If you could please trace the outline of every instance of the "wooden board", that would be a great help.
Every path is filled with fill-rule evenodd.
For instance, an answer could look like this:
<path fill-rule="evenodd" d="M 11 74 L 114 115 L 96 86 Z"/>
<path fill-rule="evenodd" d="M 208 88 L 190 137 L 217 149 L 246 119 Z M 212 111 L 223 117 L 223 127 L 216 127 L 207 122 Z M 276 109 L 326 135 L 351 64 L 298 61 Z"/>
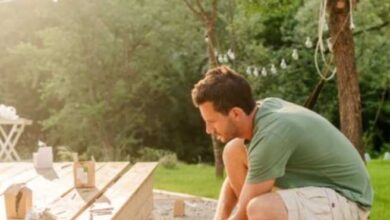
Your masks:
<path fill-rule="evenodd" d="M 69 162 L 67 164 L 57 165 L 55 166 L 55 170 L 46 170 L 46 172 L 41 174 L 40 176 L 32 181 L 28 182 L 27 186 L 33 191 L 33 204 L 39 207 L 44 207 L 49 208 L 49 205 L 53 203 L 71 191 L 74 185 L 73 178 L 73 163 Z M 96 170 L 101 169 L 105 164 L 99 162 L 96 166 Z"/>
<path fill-rule="evenodd" d="M 54 163 L 52 169 L 36 169 L 31 166 L 31 169 L 26 170 L 23 172 L 13 176 L 3 184 L 8 187 L 10 184 L 16 183 L 25 182 L 30 189 L 32 190 L 33 194 L 33 206 L 40 207 L 47 207 L 49 203 L 56 199 L 60 198 L 65 194 L 70 191 L 73 187 L 73 175 L 72 162 L 67 162 L 63 163 Z M 0 211 L 4 206 L 4 197 L 2 194 L 0 197 Z M 5 212 L 0 212 L 0 219 L 5 219 L 6 217 Z M 96 166 L 98 170 L 105 165 L 100 163 Z M 20 163 L 12 163 L 14 168 L 20 166 Z M 18 169 L 10 169 L 14 171 Z"/>
<path fill-rule="evenodd" d="M 92 218 L 96 220 L 111 219 L 141 220 L 148 219 L 153 207 L 153 194 L 152 190 L 153 186 L 153 173 L 158 163 L 137 163 L 112 186 L 104 193 L 104 196 L 99 198 L 94 204 L 103 203 L 109 203 L 113 209 L 112 213 L 108 213 L 104 215 L 94 215 Z M 90 218 L 90 209 L 87 209 L 82 213 L 78 219 L 86 220 Z"/>
<path fill-rule="evenodd" d="M 73 188 L 65 195 L 58 200 L 51 204 L 50 212 L 55 215 L 59 219 L 76 219 L 78 215 L 79 215 L 99 197 L 108 187 L 122 175 L 122 171 L 129 165 L 128 163 L 118 162 L 112 162 L 108 164 L 105 164 L 102 168 L 96 171 L 96 188 L 77 189 Z"/>
<path fill-rule="evenodd" d="M 7 163 L 9 162 L 3 163 L 4 162 L 0 163 L 0 179 L 2 175 L 1 174 L 6 170 L 11 167 L 12 167 L 13 163 Z"/>
<path fill-rule="evenodd" d="M 35 168 L 34 167 L 32 163 L 27 163 L 23 162 L 21 163 L 1 163 L 2 166 L 7 166 L 7 169 L 0 174 L 0 187 L 8 180 L 22 174 L 27 171 L 31 171 Z M 13 164 L 10 166 L 8 166 L 8 164 Z"/>
<path fill-rule="evenodd" d="M 32 163 L 18 163 L 13 163 L 12 168 L 9 169 L 8 172 L 16 172 L 16 175 L 10 175 L 11 177 L 2 182 L 1 190 L 0 203 L 0 209 L 3 209 L 4 205 L 4 197 L 3 192 L 11 185 L 17 183 L 25 183 L 31 188 L 31 184 L 36 181 L 40 179 L 49 179 L 55 174 L 57 175 L 62 173 L 62 168 L 66 163 L 53 164 L 53 169 L 42 169 L 38 170 L 34 168 Z M 0 212 L 0 219 L 6 219 L 5 212 Z M 17 172 L 17 170 L 26 166 L 27 165 L 29 167 L 21 172 Z M 33 191 L 33 205 L 36 199 Z M 35 193 L 35 196 L 40 193 Z M 47 188 L 43 190 L 44 192 Z"/>

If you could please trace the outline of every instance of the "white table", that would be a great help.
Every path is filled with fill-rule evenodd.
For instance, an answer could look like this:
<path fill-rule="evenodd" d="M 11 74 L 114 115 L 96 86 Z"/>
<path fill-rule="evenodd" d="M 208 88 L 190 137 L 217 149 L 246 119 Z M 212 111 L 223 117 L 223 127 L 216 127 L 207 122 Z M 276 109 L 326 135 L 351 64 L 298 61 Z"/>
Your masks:
<path fill-rule="evenodd" d="M 15 147 L 20 137 L 23 132 L 26 125 L 31 125 L 33 121 L 26 119 L 20 118 L 16 120 L 9 120 L 0 118 L 0 161 L 20 161 L 20 157 L 15 149 Z"/>

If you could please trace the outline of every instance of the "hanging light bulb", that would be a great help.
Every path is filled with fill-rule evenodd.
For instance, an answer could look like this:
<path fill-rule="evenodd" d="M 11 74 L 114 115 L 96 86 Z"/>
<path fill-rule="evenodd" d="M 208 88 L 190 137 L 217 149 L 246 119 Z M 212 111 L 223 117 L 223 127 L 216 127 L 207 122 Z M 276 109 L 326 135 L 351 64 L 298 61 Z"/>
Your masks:
<path fill-rule="evenodd" d="M 218 61 L 219 63 L 223 63 L 224 61 L 223 55 L 221 54 L 219 54 L 218 57 Z"/>
<path fill-rule="evenodd" d="M 297 49 L 293 49 L 292 56 L 292 57 L 294 60 L 298 60 L 299 58 L 298 52 Z"/>
<path fill-rule="evenodd" d="M 228 63 L 229 61 L 228 56 L 226 53 L 223 57 L 223 61 L 224 63 Z"/>
<path fill-rule="evenodd" d="M 313 44 L 310 38 L 311 37 L 307 37 L 305 42 L 305 46 L 308 48 L 312 48 L 313 46 Z"/>
<path fill-rule="evenodd" d="M 277 74 L 277 70 L 274 64 L 272 64 L 271 67 L 271 73 L 275 75 Z"/>
<path fill-rule="evenodd" d="M 235 55 L 233 51 L 230 49 L 229 49 L 227 53 L 228 56 L 230 60 L 234 60 L 235 59 Z"/>
<path fill-rule="evenodd" d="M 333 52 L 333 46 L 331 40 L 331 38 L 329 38 L 326 40 L 328 48 L 330 52 Z"/>
<path fill-rule="evenodd" d="M 257 67 L 255 67 L 253 73 L 254 76 L 257 77 L 259 76 L 259 72 Z"/>
<path fill-rule="evenodd" d="M 251 73 L 251 68 L 249 65 L 246 70 L 246 74 L 249 75 L 251 75 L 252 71 Z"/>
<path fill-rule="evenodd" d="M 265 77 L 267 76 L 267 71 L 265 67 L 263 67 L 261 71 L 261 75 Z"/>
<path fill-rule="evenodd" d="M 326 33 L 329 29 L 329 27 L 326 21 L 324 21 L 323 31 L 324 30 Z"/>
<path fill-rule="evenodd" d="M 353 21 L 351 21 L 350 25 L 350 29 L 353 29 L 351 30 L 355 29 L 355 25 Z"/>
<path fill-rule="evenodd" d="M 287 67 L 287 65 L 285 59 L 283 58 L 280 64 L 280 66 L 282 69 L 286 69 Z"/>

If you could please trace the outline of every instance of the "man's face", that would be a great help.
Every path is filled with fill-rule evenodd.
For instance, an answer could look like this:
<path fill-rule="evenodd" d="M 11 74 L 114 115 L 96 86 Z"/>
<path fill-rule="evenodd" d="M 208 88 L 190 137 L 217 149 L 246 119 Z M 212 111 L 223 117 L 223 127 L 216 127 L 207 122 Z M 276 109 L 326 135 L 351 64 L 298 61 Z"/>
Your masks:
<path fill-rule="evenodd" d="M 210 102 L 206 102 L 198 106 L 203 119 L 206 125 L 206 133 L 215 135 L 216 138 L 222 142 L 225 143 L 239 136 L 239 131 L 230 113 L 226 115 L 215 111 L 213 104 Z"/>

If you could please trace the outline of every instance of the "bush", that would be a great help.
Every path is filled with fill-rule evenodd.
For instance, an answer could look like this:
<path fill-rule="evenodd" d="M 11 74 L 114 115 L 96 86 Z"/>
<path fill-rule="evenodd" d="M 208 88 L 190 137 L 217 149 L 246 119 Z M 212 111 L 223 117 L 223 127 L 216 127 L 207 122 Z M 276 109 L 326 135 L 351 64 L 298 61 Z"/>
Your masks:
<path fill-rule="evenodd" d="M 138 160 L 143 161 L 157 161 L 164 156 L 164 154 L 166 153 L 161 150 L 145 147 L 139 151 L 140 156 L 141 155 L 138 159 Z"/>
<path fill-rule="evenodd" d="M 168 154 L 162 157 L 159 161 L 160 164 L 164 167 L 168 169 L 172 169 L 176 167 L 177 165 L 177 157 L 175 153 L 170 153 L 172 154 Z"/>

